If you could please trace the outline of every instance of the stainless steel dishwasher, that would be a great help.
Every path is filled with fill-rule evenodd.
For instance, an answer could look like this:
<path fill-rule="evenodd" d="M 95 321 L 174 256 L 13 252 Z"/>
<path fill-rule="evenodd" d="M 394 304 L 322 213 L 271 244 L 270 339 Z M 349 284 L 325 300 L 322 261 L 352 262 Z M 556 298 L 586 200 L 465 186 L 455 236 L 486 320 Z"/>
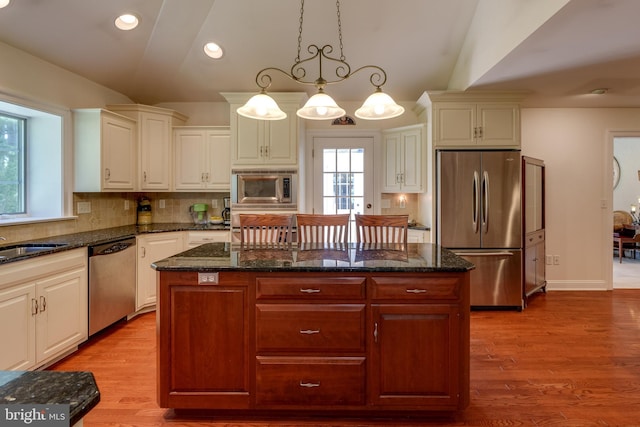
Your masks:
<path fill-rule="evenodd" d="M 135 311 L 136 285 L 136 238 L 131 238 L 89 247 L 89 335 L 93 335 L 106 327 L 127 316 Z"/>

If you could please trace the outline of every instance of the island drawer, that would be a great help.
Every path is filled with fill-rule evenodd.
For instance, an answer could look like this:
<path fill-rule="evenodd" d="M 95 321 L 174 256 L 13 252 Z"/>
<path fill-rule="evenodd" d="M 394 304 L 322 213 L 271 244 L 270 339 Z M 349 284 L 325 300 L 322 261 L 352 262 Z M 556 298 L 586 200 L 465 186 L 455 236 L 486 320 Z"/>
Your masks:
<path fill-rule="evenodd" d="M 319 300 L 317 299 L 361 299 L 365 297 L 365 288 L 366 278 L 362 277 L 318 276 L 282 276 L 256 277 L 256 299 L 286 298 L 307 299 Z"/>
<path fill-rule="evenodd" d="M 428 277 L 394 276 L 375 276 L 371 278 L 372 285 L 371 290 L 373 299 L 416 300 L 426 299 L 427 300 L 459 300 L 461 284 L 460 280 L 457 276 L 437 275 L 433 275 Z"/>
<path fill-rule="evenodd" d="M 365 405 L 365 357 L 257 357 L 256 364 L 256 405 L 263 405 Z"/>
<path fill-rule="evenodd" d="M 365 346 L 365 304 L 257 304 L 256 309 L 256 351 L 305 351 L 364 352 Z"/>

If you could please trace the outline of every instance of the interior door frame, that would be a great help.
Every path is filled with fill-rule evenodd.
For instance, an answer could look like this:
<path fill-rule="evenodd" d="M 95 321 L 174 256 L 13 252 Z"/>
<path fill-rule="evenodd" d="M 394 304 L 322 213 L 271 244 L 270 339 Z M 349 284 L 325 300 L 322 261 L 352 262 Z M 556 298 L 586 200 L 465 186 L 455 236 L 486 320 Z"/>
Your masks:
<path fill-rule="evenodd" d="M 298 207 L 300 213 L 311 213 L 313 210 L 313 206 L 315 182 L 313 156 L 314 138 L 355 138 L 359 137 L 364 138 L 371 138 L 373 142 L 373 213 L 378 215 L 381 211 L 381 186 L 382 174 L 375 174 L 375 170 L 381 170 L 382 165 L 381 160 L 381 132 L 376 130 L 365 130 L 325 129 L 321 130 L 315 129 L 306 131 L 305 136 L 303 162 L 299 171 L 299 176 L 304 176 L 304 194 L 306 194 L 303 200 L 299 200 Z"/>
<path fill-rule="evenodd" d="M 605 175 L 603 186 L 602 194 L 607 196 L 604 200 L 606 204 L 606 211 L 602 220 L 603 223 L 601 229 L 603 234 L 601 239 L 604 243 L 603 248 L 604 270 L 607 287 L 607 290 L 619 289 L 614 286 L 613 277 L 613 256 L 611 256 L 613 241 L 612 235 L 613 223 L 613 190 L 611 179 L 613 172 L 614 144 L 616 138 L 640 138 L 640 130 L 608 130 L 604 147 L 605 152 L 603 156 Z"/>

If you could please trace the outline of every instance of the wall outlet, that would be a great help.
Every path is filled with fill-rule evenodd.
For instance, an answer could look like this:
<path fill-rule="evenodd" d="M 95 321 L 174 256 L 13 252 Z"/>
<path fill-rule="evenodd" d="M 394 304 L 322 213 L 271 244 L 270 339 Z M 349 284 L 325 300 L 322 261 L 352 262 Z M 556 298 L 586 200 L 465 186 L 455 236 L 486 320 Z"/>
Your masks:
<path fill-rule="evenodd" d="M 218 208 L 218 200 L 216 199 L 212 199 L 211 202 L 211 207 L 214 208 Z"/>
<path fill-rule="evenodd" d="M 554 255 L 553 258 L 553 264 L 555 265 L 559 265 L 560 263 L 560 256 L 558 255 Z"/>
<path fill-rule="evenodd" d="M 86 214 L 91 213 L 91 202 L 86 201 L 88 202 L 77 202 L 77 213 L 80 214 Z"/>
<path fill-rule="evenodd" d="M 130 204 L 129 200 L 124 200 L 124 210 L 129 210 L 130 208 Z"/>
<path fill-rule="evenodd" d="M 385 209 L 389 209 L 391 207 L 391 203 L 390 199 L 382 199 L 381 202 L 381 208 Z"/>
<path fill-rule="evenodd" d="M 160 199 L 158 204 L 160 209 L 164 209 L 166 207 L 166 203 L 164 199 Z"/>
<path fill-rule="evenodd" d="M 551 255 L 546 255 L 546 265 L 552 265 L 553 263 L 553 256 Z"/>

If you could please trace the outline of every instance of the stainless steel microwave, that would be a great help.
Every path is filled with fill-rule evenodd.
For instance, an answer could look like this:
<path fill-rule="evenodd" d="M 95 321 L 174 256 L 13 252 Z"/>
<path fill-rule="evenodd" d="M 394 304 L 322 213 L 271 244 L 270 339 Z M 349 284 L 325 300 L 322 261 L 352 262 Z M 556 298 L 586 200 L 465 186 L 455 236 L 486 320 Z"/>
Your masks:
<path fill-rule="evenodd" d="M 232 207 L 263 207 L 289 209 L 297 207 L 297 170 L 269 170 L 259 169 L 244 170 L 232 169 L 231 194 L 231 199 Z"/>

